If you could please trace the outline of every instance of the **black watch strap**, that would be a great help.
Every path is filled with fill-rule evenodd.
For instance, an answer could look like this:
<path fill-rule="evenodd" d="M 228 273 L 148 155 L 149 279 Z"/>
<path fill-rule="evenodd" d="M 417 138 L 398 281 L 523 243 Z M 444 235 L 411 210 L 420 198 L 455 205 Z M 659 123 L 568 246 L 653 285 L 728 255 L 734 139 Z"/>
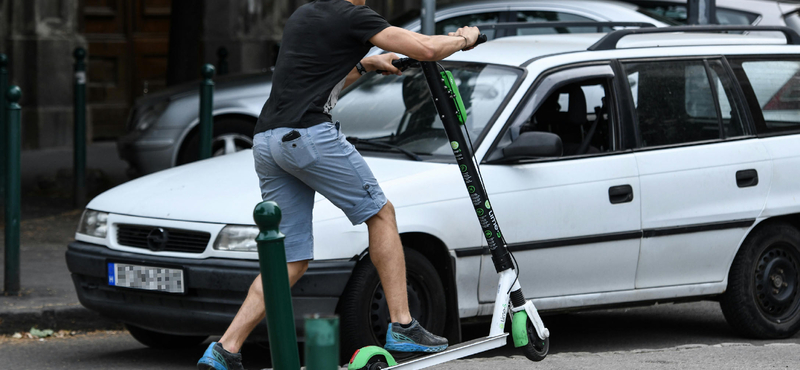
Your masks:
<path fill-rule="evenodd" d="M 356 68 L 361 75 L 364 75 L 368 73 L 366 69 L 364 67 L 361 62 L 358 62 L 356 66 Z"/>

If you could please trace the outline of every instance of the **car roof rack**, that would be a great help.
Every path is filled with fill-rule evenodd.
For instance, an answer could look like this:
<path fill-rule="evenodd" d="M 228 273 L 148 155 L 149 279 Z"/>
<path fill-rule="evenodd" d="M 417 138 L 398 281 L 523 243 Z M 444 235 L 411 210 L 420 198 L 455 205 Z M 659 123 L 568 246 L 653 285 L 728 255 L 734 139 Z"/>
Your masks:
<path fill-rule="evenodd" d="M 604 33 L 603 28 L 616 27 L 631 27 L 650 28 L 655 28 L 656 26 L 650 23 L 644 22 L 596 22 L 592 21 L 572 22 L 565 22 L 555 21 L 553 22 L 510 22 L 491 24 L 480 24 L 476 25 L 482 30 L 490 29 L 499 30 L 509 30 L 544 28 L 556 28 L 579 27 L 595 27 L 598 33 Z"/>
<path fill-rule="evenodd" d="M 783 33 L 787 41 L 787 45 L 800 45 L 800 35 L 793 29 L 783 26 L 757 26 L 706 25 L 702 26 L 681 26 L 657 28 L 624 29 L 611 32 L 606 35 L 586 50 L 592 51 L 609 50 L 615 50 L 620 39 L 630 35 L 683 32 L 688 33 L 701 33 L 718 32 L 741 31 L 779 32 Z"/>

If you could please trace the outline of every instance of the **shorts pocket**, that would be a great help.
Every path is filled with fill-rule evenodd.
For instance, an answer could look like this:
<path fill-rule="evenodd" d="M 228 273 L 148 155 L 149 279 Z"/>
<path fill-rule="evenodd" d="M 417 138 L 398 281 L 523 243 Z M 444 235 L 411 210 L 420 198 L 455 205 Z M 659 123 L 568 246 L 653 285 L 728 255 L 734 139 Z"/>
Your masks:
<path fill-rule="evenodd" d="M 316 163 L 319 159 L 319 155 L 315 145 L 306 132 L 303 135 L 296 139 L 285 142 L 281 142 L 282 150 L 284 158 L 289 165 L 297 170 L 302 170 Z"/>
<path fill-rule="evenodd" d="M 345 155 L 352 153 L 355 149 L 354 145 L 347 141 L 346 136 L 340 132 L 336 131 L 338 132 L 337 142 L 338 141 Z"/>

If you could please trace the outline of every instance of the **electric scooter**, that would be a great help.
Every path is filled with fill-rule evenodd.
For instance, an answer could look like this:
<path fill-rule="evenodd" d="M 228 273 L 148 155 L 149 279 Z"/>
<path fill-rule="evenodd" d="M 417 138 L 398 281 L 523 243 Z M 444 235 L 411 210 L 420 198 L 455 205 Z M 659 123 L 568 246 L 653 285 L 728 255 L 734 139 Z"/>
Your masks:
<path fill-rule="evenodd" d="M 406 57 L 392 62 L 400 71 L 414 67 L 422 68 L 437 110 L 442 122 L 472 203 L 486 239 L 499 280 L 489 336 L 454 345 L 441 352 L 430 354 L 399 364 L 388 351 L 376 346 L 363 347 L 355 352 L 348 365 L 348 370 L 409 369 L 421 369 L 504 346 L 508 335 L 505 331 L 507 315 L 511 315 L 511 333 L 515 347 L 521 348 L 526 357 L 533 361 L 543 361 L 549 350 L 549 332 L 531 301 L 526 301 L 518 279 L 519 268 L 504 239 L 484 186 L 471 143 L 464 138 L 470 134 L 462 127 L 467 121 L 467 113 L 453 75 L 435 62 L 420 62 Z M 486 35 L 481 35 L 475 46 L 487 41 Z"/>

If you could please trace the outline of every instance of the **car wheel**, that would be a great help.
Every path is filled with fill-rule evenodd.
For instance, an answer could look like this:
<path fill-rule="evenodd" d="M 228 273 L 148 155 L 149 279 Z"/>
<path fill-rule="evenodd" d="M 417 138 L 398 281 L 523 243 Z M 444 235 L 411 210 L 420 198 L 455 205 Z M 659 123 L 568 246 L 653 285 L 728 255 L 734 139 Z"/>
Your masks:
<path fill-rule="evenodd" d="M 784 223 L 773 223 L 762 226 L 746 239 L 734 260 L 729 274 L 727 291 L 720 298 L 720 304 L 726 320 L 737 332 L 748 337 L 765 339 L 786 338 L 792 336 L 800 330 L 800 293 L 798 292 L 800 279 L 800 233 L 796 228 Z"/>
<path fill-rule="evenodd" d="M 370 345 L 383 346 L 390 318 L 387 302 L 375 267 L 368 255 L 356 267 L 340 299 L 339 305 L 342 358 L 347 360 L 358 349 Z M 426 258 L 416 251 L 404 249 L 407 275 L 409 309 L 412 316 L 419 321 L 421 325 L 434 334 L 442 335 L 445 326 L 446 306 L 444 288 L 434 266 Z M 402 359 L 404 355 L 399 355 L 397 359 Z"/>
<path fill-rule="evenodd" d="M 153 331 L 129 324 L 123 325 L 137 341 L 151 348 L 158 349 L 176 349 L 193 348 L 206 340 L 209 336 L 187 336 L 162 333 Z"/>
<path fill-rule="evenodd" d="M 253 144 L 253 136 L 254 124 L 245 120 L 239 119 L 227 118 L 215 121 L 212 143 L 212 156 L 219 156 L 227 154 L 231 154 L 239 151 L 252 148 Z M 199 159 L 199 152 L 200 138 L 199 131 L 195 130 L 187 138 L 179 154 L 177 164 L 180 165 L 193 162 Z"/>

